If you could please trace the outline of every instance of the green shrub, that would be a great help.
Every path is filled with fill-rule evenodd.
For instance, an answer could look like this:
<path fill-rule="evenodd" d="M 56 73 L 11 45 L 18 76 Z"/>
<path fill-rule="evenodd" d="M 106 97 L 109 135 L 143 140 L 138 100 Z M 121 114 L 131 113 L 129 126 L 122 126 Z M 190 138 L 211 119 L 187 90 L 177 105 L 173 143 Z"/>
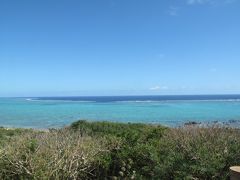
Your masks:
<path fill-rule="evenodd" d="M 69 130 L 64 130 L 66 129 L 53 132 L 33 132 L 16 137 L 9 142 L 1 151 L 0 156 L 0 179 L 88 179 L 96 177 L 92 173 L 98 165 L 95 159 L 97 155 L 99 157 L 107 151 L 106 147 L 104 145 L 104 141 L 97 141 L 90 137 L 81 137 L 77 132 L 73 133 Z"/>
<path fill-rule="evenodd" d="M 0 179 L 115 179 L 119 180 L 126 179 L 197 179 L 229 179 L 229 167 L 235 165 L 240 165 L 240 130 L 223 127 L 208 127 L 190 126 L 179 128 L 167 128 L 156 125 L 134 124 L 129 123 L 95 122 L 79 121 L 74 123 L 69 127 L 57 130 L 53 129 L 46 132 L 27 130 L 10 130 L 0 129 L 2 148 L 0 145 Z"/>
<path fill-rule="evenodd" d="M 7 143 L 12 137 L 23 134 L 24 133 L 26 133 L 32 131 L 31 129 L 12 129 L 0 127 L 0 147 L 4 145 L 4 143 Z"/>
<path fill-rule="evenodd" d="M 195 126 L 169 129 L 154 125 L 134 124 L 111 123 L 105 122 L 94 122 L 80 121 L 73 124 L 72 127 L 75 131 L 81 131 L 83 126 L 86 132 L 92 136 L 107 136 L 118 137 L 122 142 L 118 149 L 108 152 L 108 169 L 104 169 L 105 175 L 119 178 L 123 177 L 119 173 L 122 167 L 121 163 L 130 159 L 134 162 L 131 165 L 131 172 L 135 172 L 134 176 L 143 179 L 199 179 L 225 179 L 229 176 L 228 172 L 230 166 L 240 164 L 240 155 L 239 151 L 240 147 L 240 133 L 239 129 L 233 129 L 222 127 L 207 127 L 203 128 Z"/>

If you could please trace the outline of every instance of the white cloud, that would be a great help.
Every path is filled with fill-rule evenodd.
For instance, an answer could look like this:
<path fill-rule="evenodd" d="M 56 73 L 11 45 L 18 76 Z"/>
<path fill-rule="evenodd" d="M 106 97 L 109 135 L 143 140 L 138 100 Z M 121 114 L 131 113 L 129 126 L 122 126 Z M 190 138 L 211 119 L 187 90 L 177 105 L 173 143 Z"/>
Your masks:
<path fill-rule="evenodd" d="M 183 86 L 180 87 L 181 90 L 183 90 L 187 89 L 187 87 L 183 85 Z"/>
<path fill-rule="evenodd" d="M 152 87 L 148 90 L 154 90 L 152 91 L 157 90 L 167 90 L 169 88 L 166 86 L 155 86 L 153 87 Z"/>
<path fill-rule="evenodd" d="M 198 4 L 216 4 L 214 5 L 219 4 L 227 4 L 235 2 L 237 0 L 186 0 L 187 4 L 191 5 Z"/>
<path fill-rule="evenodd" d="M 210 0 L 187 0 L 187 4 L 202 4 L 208 2 Z"/>
<path fill-rule="evenodd" d="M 216 72 L 218 70 L 216 68 L 212 68 L 208 71 L 212 72 Z"/>
<path fill-rule="evenodd" d="M 157 54 L 157 58 L 161 59 L 165 57 L 165 55 L 163 54 Z"/>
<path fill-rule="evenodd" d="M 168 14 L 171 16 L 177 16 L 178 14 L 179 7 L 175 7 L 171 6 L 168 11 Z"/>
<path fill-rule="evenodd" d="M 161 88 L 158 86 L 154 86 L 156 87 L 152 87 L 148 90 L 159 90 Z"/>

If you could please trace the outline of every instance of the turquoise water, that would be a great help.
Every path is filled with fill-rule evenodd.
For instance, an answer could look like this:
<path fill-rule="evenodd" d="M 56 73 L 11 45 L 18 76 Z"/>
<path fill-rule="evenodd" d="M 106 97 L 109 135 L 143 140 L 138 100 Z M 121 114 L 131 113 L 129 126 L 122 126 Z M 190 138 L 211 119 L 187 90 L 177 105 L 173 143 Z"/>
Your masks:
<path fill-rule="evenodd" d="M 133 122 L 154 123 L 158 123 L 169 126 L 176 126 L 181 125 L 185 122 L 192 121 L 208 122 L 217 120 L 222 122 L 226 122 L 230 120 L 240 120 L 240 102 L 238 99 L 212 100 L 175 100 L 153 101 L 112 101 L 106 102 L 58 100 L 34 100 L 22 98 L 0 98 L 0 126 L 11 127 L 22 127 L 43 128 L 62 127 L 80 119 L 86 119 L 95 121 L 100 120 L 105 120 L 121 122 Z"/>

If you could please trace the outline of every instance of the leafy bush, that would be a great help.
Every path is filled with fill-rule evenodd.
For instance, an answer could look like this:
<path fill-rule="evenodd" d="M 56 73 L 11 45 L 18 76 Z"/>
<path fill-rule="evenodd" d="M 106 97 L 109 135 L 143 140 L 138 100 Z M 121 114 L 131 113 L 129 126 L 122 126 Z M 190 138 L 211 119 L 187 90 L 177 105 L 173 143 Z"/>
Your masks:
<path fill-rule="evenodd" d="M 95 160 L 96 156 L 99 157 L 107 151 L 106 147 L 104 147 L 104 141 L 97 141 L 90 137 L 83 137 L 78 134 L 80 133 L 73 133 L 69 130 L 64 129 L 50 132 L 33 132 L 18 136 L 11 140 L 2 150 L 0 154 L 0 179 L 87 179 L 94 178 L 94 174 L 91 173 L 99 166 Z"/>
<path fill-rule="evenodd" d="M 11 138 L 17 135 L 20 135 L 24 133 L 32 131 L 31 129 L 11 129 L 0 127 L 0 146 L 3 146 L 4 144 L 4 143 L 8 142 Z"/>
<path fill-rule="evenodd" d="M 52 129 L 46 132 L 26 130 L 11 132 L 1 129 L 0 141 L 4 145 L 0 149 L 0 179 L 119 179 L 203 179 L 229 179 L 229 166 L 240 165 L 240 130 L 230 128 L 214 126 L 210 127 L 188 126 L 180 128 L 167 128 L 157 125 L 133 124 L 129 123 L 95 122 L 79 121 L 74 123 L 69 127 L 57 130 Z"/>
<path fill-rule="evenodd" d="M 134 174 L 134 177 L 142 179 L 225 179 L 229 177 L 229 166 L 240 164 L 240 130 L 230 128 L 214 126 L 209 127 L 189 126 L 178 128 L 165 128 L 160 126 L 139 124 L 125 124 L 119 123 L 97 122 L 78 121 L 71 126 L 75 130 L 81 131 L 83 130 L 92 136 L 113 136 L 117 137 L 123 142 L 118 149 L 110 152 L 106 155 L 110 156 L 108 165 L 110 163 L 109 169 L 104 169 L 105 175 L 116 177 L 121 177 L 118 172 L 121 172 L 122 163 L 123 161 L 126 165 L 128 160 L 132 160 L 131 171 L 129 178 Z"/>

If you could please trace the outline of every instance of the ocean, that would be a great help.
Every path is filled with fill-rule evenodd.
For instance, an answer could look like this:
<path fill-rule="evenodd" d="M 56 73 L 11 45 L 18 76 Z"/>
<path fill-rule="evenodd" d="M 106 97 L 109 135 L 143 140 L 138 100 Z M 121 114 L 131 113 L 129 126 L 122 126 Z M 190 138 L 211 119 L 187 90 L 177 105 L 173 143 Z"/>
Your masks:
<path fill-rule="evenodd" d="M 205 123 L 217 121 L 221 123 L 236 122 L 240 122 L 240 95 L 186 95 L 182 96 L 102 96 L 80 97 L 48 97 L 8 98 L 0 98 L 0 126 L 7 127 L 44 128 L 56 128 L 66 126 L 77 120 L 84 119 L 91 121 L 102 121 L 123 122 L 144 123 L 159 124 L 172 127 L 180 126 L 187 122 L 192 121 Z"/>

